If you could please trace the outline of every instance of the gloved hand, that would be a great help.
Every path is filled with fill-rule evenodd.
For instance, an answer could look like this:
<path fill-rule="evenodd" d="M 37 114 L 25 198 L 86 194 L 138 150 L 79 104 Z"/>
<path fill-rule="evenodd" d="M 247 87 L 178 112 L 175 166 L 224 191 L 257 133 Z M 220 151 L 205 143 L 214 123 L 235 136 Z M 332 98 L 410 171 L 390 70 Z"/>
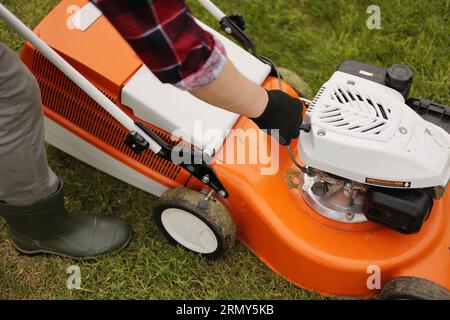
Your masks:
<path fill-rule="evenodd" d="M 210 104 L 223 109 L 246 116 L 253 120 L 261 129 L 266 129 L 268 134 L 272 134 L 276 138 L 275 133 L 271 130 L 279 130 L 279 143 L 283 145 L 289 145 L 292 139 L 299 137 L 303 104 L 300 101 L 279 90 L 267 91 L 263 88 L 247 78 L 238 71 L 231 61 L 228 61 L 220 75 L 214 81 L 207 85 L 188 91 L 198 98 Z"/>
<path fill-rule="evenodd" d="M 301 102 L 297 99 L 292 98 L 292 97 L 280 90 L 268 91 L 268 96 L 269 98 L 267 106 L 264 112 L 258 118 L 251 118 L 258 126 L 261 129 L 266 129 L 268 134 L 271 134 L 274 129 L 279 129 L 279 143 L 285 146 L 290 145 L 292 139 L 294 139 L 298 137 L 300 133 L 300 126 L 302 122 L 302 116 L 303 106 Z"/>

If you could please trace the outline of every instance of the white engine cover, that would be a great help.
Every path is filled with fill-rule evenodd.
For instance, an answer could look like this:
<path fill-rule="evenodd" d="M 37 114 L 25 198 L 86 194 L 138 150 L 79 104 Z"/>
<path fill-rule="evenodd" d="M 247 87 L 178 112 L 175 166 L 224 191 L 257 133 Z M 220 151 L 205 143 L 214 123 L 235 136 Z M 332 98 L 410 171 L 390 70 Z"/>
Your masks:
<path fill-rule="evenodd" d="M 305 115 L 305 122 L 313 125 L 310 133 L 302 132 L 299 141 L 299 150 L 300 156 L 305 165 L 362 183 L 400 188 L 446 187 L 450 178 L 450 135 L 441 128 L 423 119 L 405 104 L 403 96 L 395 90 L 368 80 L 337 71 L 323 86 L 315 97 Z"/>

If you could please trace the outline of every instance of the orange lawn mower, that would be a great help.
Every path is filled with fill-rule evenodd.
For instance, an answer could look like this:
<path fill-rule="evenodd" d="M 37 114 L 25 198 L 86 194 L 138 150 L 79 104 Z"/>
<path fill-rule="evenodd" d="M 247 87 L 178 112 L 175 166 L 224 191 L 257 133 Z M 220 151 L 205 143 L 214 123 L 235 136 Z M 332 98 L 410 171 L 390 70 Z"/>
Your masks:
<path fill-rule="evenodd" d="M 160 83 L 94 5 L 85 0 L 63 0 L 32 32 L 4 7 L 0 4 L 0 16 L 27 40 L 21 56 L 40 84 L 45 121 L 47 143 L 110 175 L 160 198 L 154 212 L 156 223 L 169 240 L 208 258 L 219 258 L 231 249 L 236 237 L 274 271 L 299 286 L 325 295 L 363 297 L 377 296 L 387 299 L 450 299 L 450 191 L 446 190 L 450 177 L 450 108 L 427 100 L 407 97 L 414 76 L 408 66 L 394 65 L 386 69 L 352 61 L 343 62 L 310 102 L 284 80 L 272 60 L 257 55 L 254 44 L 245 33 L 243 17 L 236 15 L 227 16 L 210 1 L 198 1 L 219 20 L 223 33 L 235 38 L 241 47 L 199 21 L 201 26 L 216 35 L 224 44 L 230 59 L 245 76 L 267 89 L 279 88 L 302 101 L 306 109 L 300 135 L 289 148 L 281 147 L 267 134 L 264 139 L 251 140 L 247 133 L 258 129 L 249 119 L 209 105 L 170 85 Z M 237 148 L 247 155 L 255 150 L 268 156 L 256 161 L 239 161 L 240 152 L 229 152 Z M 174 161 L 174 153 L 185 159 L 201 161 Z M 204 133 L 209 130 L 218 133 L 205 140 Z M 72 17 L 68 8 L 80 8 Z M 276 162 L 276 171 L 269 167 Z"/>

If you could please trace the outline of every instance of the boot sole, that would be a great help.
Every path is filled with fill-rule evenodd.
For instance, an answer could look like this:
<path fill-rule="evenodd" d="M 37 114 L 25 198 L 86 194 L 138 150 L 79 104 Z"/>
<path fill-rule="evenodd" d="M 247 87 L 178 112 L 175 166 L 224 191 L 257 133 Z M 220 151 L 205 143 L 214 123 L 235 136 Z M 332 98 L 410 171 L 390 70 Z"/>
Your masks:
<path fill-rule="evenodd" d="M 124 245 L 117 249 L 97 255 L 93 256 L 81 257 L 76 257 L 68 255 L 63 254 L 49 250 L 42 249 L 30 251 L 24 250 L 18 247 L 14 242 L 10 236 L 10 240 L 13 245 L 15 249 L 21 253 L 28 255 L 35 255 L 44 254 L 55 255 L 64 258 L 66 258 L 78 261 L 87 260 L 91 260 L 99 258 L 114 252 L 119 252 L 123 250 L 130 244 L 132 237 L 132 233 L 131 231 L 130 235 Z"/>

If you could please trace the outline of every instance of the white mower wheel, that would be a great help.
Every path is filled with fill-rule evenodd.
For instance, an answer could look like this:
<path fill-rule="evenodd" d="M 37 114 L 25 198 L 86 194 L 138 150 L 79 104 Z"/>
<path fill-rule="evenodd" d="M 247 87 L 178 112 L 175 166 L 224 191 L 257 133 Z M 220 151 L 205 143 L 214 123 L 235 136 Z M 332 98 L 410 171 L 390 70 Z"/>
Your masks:
<path fill-rule="evenodd" d="M 185 188 L 179 188 L 170 190 L 163 194 L 159 200 L 155 208 L 154 213 L 155 222 L 164 235 L 171 243 L 180 245 L 189 250 L 199 254 L 209 259 L 216 259 L 224 255 L 234 244 L 236 237 L 236 230 L 233 222 L 225 207 L 220 202 L 213 198 L 205 201 L 206 196 L 198 192 Z"/>
<path fill-rule="evenodd" d="M 177 208 L 168 208 L 163 211 L 161 215 L 161 221 L 164 228 L 171 237 L 184 247 L 192 251 L 203 254 L 209 254 L 215 252 L 218 247 L 218 241 L 212 229 L 205 223 L 196 216 L 187 211 Z"/>

